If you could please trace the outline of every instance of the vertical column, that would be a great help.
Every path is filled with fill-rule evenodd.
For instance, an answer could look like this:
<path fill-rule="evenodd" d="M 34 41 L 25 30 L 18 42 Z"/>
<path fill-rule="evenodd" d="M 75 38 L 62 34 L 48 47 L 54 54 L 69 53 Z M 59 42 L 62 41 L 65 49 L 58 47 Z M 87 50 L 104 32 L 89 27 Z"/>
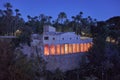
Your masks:
<path fill-rule="evenodd" d="M 86 43 L 87 51 L 88 53 L 89 47 L 89 43 Z"/>
<path fill-rule="evenodd" d="M 73 53 L 76 53 L 77 51 L 77 49 L 76 44 L 73 44 Z"/>
<path fill-rule="evenodd" d="M 84 45 L 84 52 L 86 52 L 86 43 L 82 44 Z"/>
<path fill-rule="evenodd" d="M 77 42 L 76 46 L 77 44 L 77 52 L 79 52 L 79 44 Z"/>
<path fill-rule="evenodd" d="M 65 46 L 65 54 L 68 54 L 69 50 L 68 49 L 68 44 L 65 44 L 64 48 Z"/>
<path fill-rule="evenodd" d="M 71 49 L 73 54 L 73 44 L 71 44 Z"/>
<path fill-rule="evenodd" d="M 61 49 L 59 44 L 57 44 L 56 47 L 56 54 L 59 55 L 60 55 L 60 49 Z"/>
<path fill-rule="evenodd" d="M 83 43 L 80 44 L 81 48 L 81 52 L 84 52 L 84 48 Z"/>
<path fill-rule="evenodd" d="M 81 52 L 81 44 L 79 44 L 79 52 Z"/>
<path fill-rule="evenodd" d="M 64 54 L 65 53 L 65 49 L 64 44 L 61 44 L 61 54 Z"/>
<path fill-rule="evenodd" d="M 72 50 L 72 44 L 69 44 L 69 53 L 73 53 Z"/>

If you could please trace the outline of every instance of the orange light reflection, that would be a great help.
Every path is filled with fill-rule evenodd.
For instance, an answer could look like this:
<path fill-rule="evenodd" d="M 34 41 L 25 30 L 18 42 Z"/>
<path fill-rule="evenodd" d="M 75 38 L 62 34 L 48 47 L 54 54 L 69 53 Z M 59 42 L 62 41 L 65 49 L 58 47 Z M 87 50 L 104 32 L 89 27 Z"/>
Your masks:
<path fill-rule="evenodd" d="M 50 53 L 51 55 L 55 55 L 55 45 L 51 45 L 50 48 Z"/>
<path fill-rule="evenodd" d="M 44 46 L 44 55 L 49 55 L 49 46 L 50 45 L 46 44 Z"/>

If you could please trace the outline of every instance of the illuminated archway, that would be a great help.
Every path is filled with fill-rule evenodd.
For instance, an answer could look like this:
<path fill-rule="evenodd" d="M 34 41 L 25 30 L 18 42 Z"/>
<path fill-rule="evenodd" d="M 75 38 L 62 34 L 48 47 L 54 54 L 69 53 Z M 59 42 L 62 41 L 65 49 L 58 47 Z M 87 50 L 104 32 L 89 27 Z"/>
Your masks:
<path fill-rule="evenodd" d="M 80 45 L 80 51 L 83 52 L 84 52 L 84 46 L 82 42 Z"/>
<path fill-rule="evenodd" d="M 76 44 L 77 48 L 77 51 L 75 52 L 80 52 L 79 48 L 79 44 Z"/>
<path fill-rule="evenodd" d="M 88 47 L 87 51 L 89 51 L 91 44 L 89 43 L 87 43 L 87 49 Z"/>
<path fill-rule="evenodd" d="M 84 48 L 84 52 L 88 51 L 87 50 L 87 48 L 86 43 L 83 44 Z"/>
<path fill-rule="evenodd" d="M 69 44 L 69 53 L 73 53 L 72 50 L 72 44 Z"/>
<path fill-rule="evenodd" d="M 44 55 L 49 55 L 49 46 L 50 45 L 46 44 L 44 46 Z"/>
<path fill-rule="evenodd" d="M 55 55 L 55 45 L 50 45 L 50 53 L 51 55 Z"/>
<path fill-rule="evenodd" d="M 76 53 L 77 51 L 77 49 L 76 44 L 73 44 L 73 53 Z"/>
<path fill-rule="evenodd" d="M 65 44 L 65 54 L 68 54 L 69 53 L 69 49 L 68 44 Z"/>
<path fill-rule="evenodd" d="M 64 44 L 61 44 L 61 54 L 64 54 L 65 53 L 65 49 Z"/>
<path fill-rule="evenodd" d="M 57 44 L 56 47 L 56 54 L 59 55 L 60 55 L 61 51 L 59 50 L 61 49 L 59 44 Z"/>

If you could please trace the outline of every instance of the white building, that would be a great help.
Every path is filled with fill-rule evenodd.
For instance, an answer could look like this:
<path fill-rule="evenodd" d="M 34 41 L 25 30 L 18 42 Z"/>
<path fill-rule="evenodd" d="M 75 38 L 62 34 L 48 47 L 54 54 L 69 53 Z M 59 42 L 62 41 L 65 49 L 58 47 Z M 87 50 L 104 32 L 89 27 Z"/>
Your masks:
<path fill-rule="evenodd" d="M 92 38 L 82 37 L 80 35 L 76 35 L 75 32 L 56 32 L 56 29 L 54 27 L 50 26 L 44 26 L 43 34 L 41 36 L 37 34 L 33 34 L 32 37 L 33 41 L 32 44 L 33 48 L 34 46 L 38 46 L 38 49 L 41 45 L 41 48 L 44 58 L 47 62 L 47 66 L 46 68 L 51 71 L 53 71 L 58 68 L 63 71 L 71 70 L 79 67 L 80 65 L 80 61 L 82 61 L 82 55 L 84 55 L 84 53 L 88 51 L 88 50 L 92 45 Z M 35 49 L 34 49 L 35 51 L 37 50 Z"/>
<path fill-rule="evenodd" d="M 90 47 L 92 43 L 92 38 L 82 37 L 79 36 L 81 35 L 76 35 L 75 32 L 56 32 L 55 28 L 50 26 L 44 26 L 43 39 L 44 51 L 44 55 L 59 55 L 63 54 L 61 55 L 66 54 L 77 53 L 84 52 L 88 51 L 88 50 Z"/>

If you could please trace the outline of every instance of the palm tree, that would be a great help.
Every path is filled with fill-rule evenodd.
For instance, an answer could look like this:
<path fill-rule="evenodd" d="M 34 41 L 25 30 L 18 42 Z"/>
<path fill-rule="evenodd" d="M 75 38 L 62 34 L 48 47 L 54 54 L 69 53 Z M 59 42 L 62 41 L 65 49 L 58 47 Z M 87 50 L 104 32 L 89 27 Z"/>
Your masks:
<path fill-rule="evenodd" d="M 61 24 L 64 24 L 62 23 L 66 20 L 67 16 L 65 12 L 60 12 L 58 15 L 58 19 L 59 19 Z"/>
<path fill-rule="evenodd" d="M 17 17 L 19 13 L 19 9 L 15 9 L 16 15 Z"/>
<path fill-rule="evenodd" d="M 81 18 L 83 14 L 82 10 L 79 14 L 81 15 Z"/>
<path fill-rule="evenodd" d="M 29 15 L 27 15 L 28 20 L 30 21 L 31 20 L 31 16 Z"/>
<path fill-rule="evenodd" d="M 12 8 L 12 5 L 8 2 L 4 4 L 4 7 L 8 10 Z"/>

